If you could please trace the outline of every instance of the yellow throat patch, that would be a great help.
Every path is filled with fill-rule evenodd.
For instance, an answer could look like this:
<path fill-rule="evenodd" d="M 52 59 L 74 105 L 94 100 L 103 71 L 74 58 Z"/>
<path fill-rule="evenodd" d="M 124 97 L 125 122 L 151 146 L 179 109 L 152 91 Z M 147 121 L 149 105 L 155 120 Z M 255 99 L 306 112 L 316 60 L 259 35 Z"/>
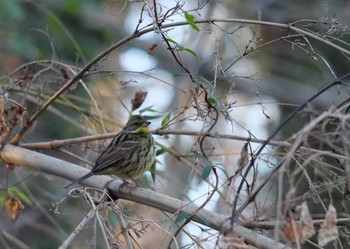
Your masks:
<path fill-rule="evenodd" d="M 136 133 L 141 133 L 146 134 L 150 133 L 150 128 L 148 126 L 144 127 L 146 126 L 143 126 L 139 127 L 136 131 Z"/>

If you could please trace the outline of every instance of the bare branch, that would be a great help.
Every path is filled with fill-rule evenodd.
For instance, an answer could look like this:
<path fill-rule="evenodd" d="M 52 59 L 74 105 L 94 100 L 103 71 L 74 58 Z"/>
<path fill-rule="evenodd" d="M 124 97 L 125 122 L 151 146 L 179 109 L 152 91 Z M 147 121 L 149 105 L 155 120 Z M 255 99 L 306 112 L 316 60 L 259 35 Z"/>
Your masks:
<path fill-rule="evenodd" d="M 193 215 L 192 220 L 222 232 L 228 232 L 230 228 L 229 223 L 225 216 L 203 209 L 197 210 L 199 208 L 196 205 L 161 194 L 147 189 L 124 185 L 122 186 L 123 182 L 118 180 L 111 181 L 113 178 L 105 176 L 94 176 L 83 182 L 86 185 L 95 188 L 103 189 L 106 184 L 111 192 L 119 198 L 141 203 L 168 212 L 177 213 L 181 210 Z M 3 149 L 0 154 L 0 158 L 5 162 L 19 165 L 30 168 L 34 170 L 39 171 L 73 180 L 88 172 L 86 169 L 70 163 L 32 151 L 8 144 Z M 236 223 L 233 230 L 250 244 L 259 248 L 288 248 L 288 247 L 256 232 L 250 230 Z M 95 209 L 90 211 L 94 213 Z"/>

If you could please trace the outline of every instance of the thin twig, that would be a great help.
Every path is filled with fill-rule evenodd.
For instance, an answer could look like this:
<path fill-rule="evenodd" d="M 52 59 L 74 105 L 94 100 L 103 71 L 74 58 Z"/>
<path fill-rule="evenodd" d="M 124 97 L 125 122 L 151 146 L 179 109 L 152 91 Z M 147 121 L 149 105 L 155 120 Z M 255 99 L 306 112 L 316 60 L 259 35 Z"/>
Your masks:
<path fill-rule="evenodd" d="M 83 219 L 70 235 L 68 236 L 58 248 L 59 249 L 67 249 L 68 247 L 76 236 L 82 231 L 84 230 L 86 226 L 95 216 L 98 211 L 103 208 L 103 205 L 99 205 L 98 207 L 97 205 L 97 209 L 91 209 L 89 212 Z"/>

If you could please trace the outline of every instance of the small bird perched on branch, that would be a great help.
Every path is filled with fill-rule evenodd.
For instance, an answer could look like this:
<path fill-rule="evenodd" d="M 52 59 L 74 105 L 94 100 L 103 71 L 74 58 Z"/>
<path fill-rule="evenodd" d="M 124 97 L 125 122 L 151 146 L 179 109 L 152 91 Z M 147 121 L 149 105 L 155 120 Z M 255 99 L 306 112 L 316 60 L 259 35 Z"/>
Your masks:
<path fill-rule="evenodd" d="M 140 115 L 133 115 L 122 129 L 113 139 L 105 150 L 103 150 L 96 160 L 91 172 L 74 181 L 65 187 L 65 189 L 77 183 L 79 183 L 94 175 L 115 175 L 123 179 L 135 179 L 151 168 L 155 160 L 156 153 L 154 140 L 150 132 L 149 126 L 150 122 L 146 121 L 144 117 Z"/>

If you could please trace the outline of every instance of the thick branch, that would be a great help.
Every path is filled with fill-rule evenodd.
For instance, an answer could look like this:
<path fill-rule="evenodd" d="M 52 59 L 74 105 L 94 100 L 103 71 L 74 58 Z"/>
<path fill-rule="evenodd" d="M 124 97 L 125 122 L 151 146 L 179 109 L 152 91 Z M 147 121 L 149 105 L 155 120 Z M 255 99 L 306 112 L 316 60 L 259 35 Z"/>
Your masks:
<path fill-rule="evenodd" d="M 129 200 L 143 204 L 172 213 L 183 211 L 191 214 L 199 208 L 194 204 L 179 200 L 147 189 L 131 187 L 126 185 L 121 188 L 122 181 L 117 180 L 110 182 L 112 178 L 107 176 L 94 176 L 83 182 L 88 186 L 95 188 L 103 188 L 109 182 L 108 187 L 114 194 L 120 198 Z M 16 146 L 8 144 L 4 147 L 0 154 L 0 159 L 7 163 L 16 164 L 49 174 L 73 180 L 87 173 L 87 169 L 68 162 Z M 288 247 L 260 234 L 252 231 L 238 224 L 234 225 L 234 232 L 238 235 L 244 238 L 246 242 L 259 248 L 288 248 Z M 222 232 L 227 232 L 228 227 L 227 220 L 224 216 L 219 214 L 202 209 L 194 213 L 192 220 Z"/>

